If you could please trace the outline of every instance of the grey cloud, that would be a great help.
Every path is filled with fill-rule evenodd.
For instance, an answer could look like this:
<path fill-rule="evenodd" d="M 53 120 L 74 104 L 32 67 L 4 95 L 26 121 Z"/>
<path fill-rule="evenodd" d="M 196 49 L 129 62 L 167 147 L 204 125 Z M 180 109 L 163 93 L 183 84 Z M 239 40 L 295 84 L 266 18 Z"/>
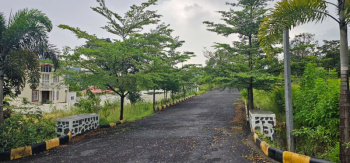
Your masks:
<path fill-rule="evenodd" d="M 195 10 L 200 9 L 202 9 L 202 7 L 196 3 L 194 4 L 189 6 L 187 5 L 184 7 L 185 11 Z"/>

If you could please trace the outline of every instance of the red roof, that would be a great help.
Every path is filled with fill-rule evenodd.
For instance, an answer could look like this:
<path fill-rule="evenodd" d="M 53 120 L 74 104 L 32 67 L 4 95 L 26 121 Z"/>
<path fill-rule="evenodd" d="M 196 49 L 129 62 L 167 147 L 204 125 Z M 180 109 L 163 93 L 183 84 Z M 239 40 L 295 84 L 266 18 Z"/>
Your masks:
<path fill-rule="evenodd" d="M 109 93 L 114 93 L 114 91 L 110 90 L 104 90 L 98 89 L 94 86 L 92 86 L 89 88 L 92 93 L 106 93 L 104 92 Z M 84 91 L 81 91 L 81 93 L 86 93 L 86 90 L 82 90 Z"/>

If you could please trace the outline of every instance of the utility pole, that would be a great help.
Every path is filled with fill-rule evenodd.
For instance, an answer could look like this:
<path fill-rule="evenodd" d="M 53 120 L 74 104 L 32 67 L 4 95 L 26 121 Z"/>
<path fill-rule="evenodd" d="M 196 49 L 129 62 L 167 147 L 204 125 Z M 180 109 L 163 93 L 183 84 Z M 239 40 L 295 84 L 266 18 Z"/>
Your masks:
<path fill-rule="evenodd" d="M 287 132 L 286 130 L 287 141 L 288 151 L 294 152 L 295 150 L 294 146 L 295 148 L 294 138 L 292 134 L 293 126 L 293 110 L 292 106 L 291 87 L 291 77 L 290 58 L 290 54 L 289 35 L 289 31 L 287 28 L 283 33 L 283 37 L 284 55 L 284 72 L 285 92 L 285 102 L 286 122 L 286 126 Z"/>

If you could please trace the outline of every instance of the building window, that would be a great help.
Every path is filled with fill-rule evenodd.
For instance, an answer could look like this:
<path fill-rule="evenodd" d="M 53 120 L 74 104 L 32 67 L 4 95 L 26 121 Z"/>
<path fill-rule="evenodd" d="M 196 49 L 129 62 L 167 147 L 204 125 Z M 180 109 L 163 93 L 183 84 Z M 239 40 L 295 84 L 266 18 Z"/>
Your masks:
<path fill-rule="evenodd" d="M 59 77 L 57 76 L 53 78 L 53 82 L 56 83 L 60 82 L 59 81 Z"/>
<path fill-rule="evenodd" d="M 50 80 L 49 75 L 50 74 L 42 74 L 42 81 L 43 83 L 47 83 L 48 84 Z"/>
<path fill-rule="evenodd" d="M 50 65 L 42 65 L 41 68 L 41 72 L 51 72 L 52 70 L 52 66 Z"/>
<path fill-rule="evenodd" d="M 74 100 L 74 96 L 71 96 L 71 100 L 73 101 Z"/>
<path fill-rule="evenodd" d="M 39 91 L 37 90 L 32 90 L 32 102 L 35 102 L 39 101 Z"/>
<path fill-rule="evenodd" d="M 59 91 L 53 91 L 52 94 L 52 101 L 56 100 L 54 99 L 58 100 L 59 98 Z M 55 92 L 56 92 L 56 93 L 55 94 Z"/>

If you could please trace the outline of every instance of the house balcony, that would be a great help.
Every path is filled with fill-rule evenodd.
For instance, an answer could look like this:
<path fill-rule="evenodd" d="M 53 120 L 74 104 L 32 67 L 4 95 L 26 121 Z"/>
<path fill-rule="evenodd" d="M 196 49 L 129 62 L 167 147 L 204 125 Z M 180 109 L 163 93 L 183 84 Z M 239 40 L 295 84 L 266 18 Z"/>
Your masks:
<path fill-rule="evenodd" d="M 47 90 L 60 89 L 67 88 L 67 86 L 62 83 L 45 82 L 41 82 L 40 85 L 39 84 L 41 90 Z"/>

